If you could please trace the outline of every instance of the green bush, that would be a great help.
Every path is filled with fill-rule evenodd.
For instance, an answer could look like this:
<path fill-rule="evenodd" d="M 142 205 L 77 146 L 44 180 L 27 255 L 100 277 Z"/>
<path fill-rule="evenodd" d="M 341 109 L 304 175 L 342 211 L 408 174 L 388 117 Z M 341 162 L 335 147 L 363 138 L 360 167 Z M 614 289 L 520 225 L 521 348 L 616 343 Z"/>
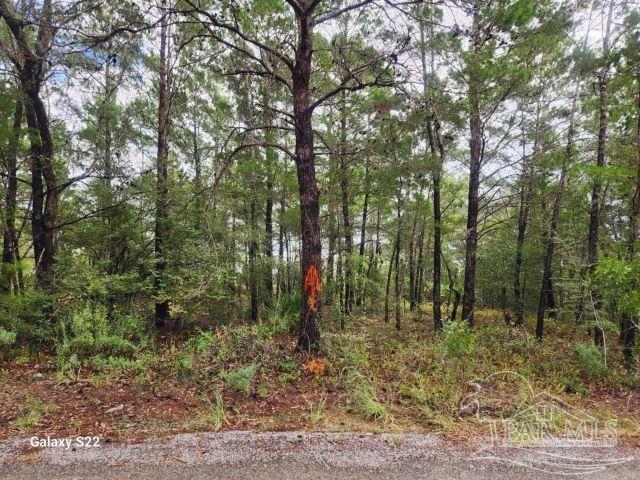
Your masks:
<path fill-rule="evenodd" d="M 605 362 L 604 352 L 597 346 L 591 343 L 586 343 L 578 342 L 575 346 L 579 365 L 582 372 L 586 377 L 595 380 L 600 380 L 604 378 L 608 375 L 608 368 Z"/>
<path fill-rule="evenodd" d="M 6 331 L 16 334 L 11 343 L 17 342 L 21 345 L 44 346 L 50 346 L 55 337 L 54 332 L 55 323 L 50 320 L 53 309 L 53 296 L 45 294 L 40 290 L 26 290 L 20 295 L 0 295 L 0 327 Z M 5 341 L 10 339 L 7 335 Z"/>
<path fill-rule="evenodd" d="M 9 331 L 0 326 L 0 346 L 10 346 L 15 342 L 16 338 L 16 333 L 11 331 Z"/>
<path fill-rule="evenodd" d="M 440 336 L 439 342 L 437 346 L 445 355 L 448 358 L 454 359 L 470 355 L 475 351 L 477 338 L 477 334 L 473 332 L 465 321 L 451 321 L 445 324 Z"/>
<path fill-rule="evenodd" d="M 98 305 L 87 305 L 75 313 L 68 319 L 60 321 L 61 337 L 56 349 L 58 356 L 62 362 L 72 359 L 89 359 L 95 357 L 126 356 L 131 355 L 149 343 L 149 339 L 144 321 L 135 316 L 115 314 L 108 316 L 105 308 Z"/>
<path fill-rule="evenodd" d="M 221 373 L 221 377 L 230 389 L 241 392 L 246 395 L 249 395 L 252 383 L 256 375 L 259 365 L 253 364 L 247 366 Z"/>

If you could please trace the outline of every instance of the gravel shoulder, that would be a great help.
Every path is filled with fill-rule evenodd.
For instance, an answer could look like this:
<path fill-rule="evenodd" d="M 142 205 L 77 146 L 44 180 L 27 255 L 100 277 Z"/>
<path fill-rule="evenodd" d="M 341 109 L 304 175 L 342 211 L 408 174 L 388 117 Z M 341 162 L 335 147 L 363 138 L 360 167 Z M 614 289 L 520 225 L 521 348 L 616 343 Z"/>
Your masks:
<path fill-rule="evenodd" d="M 489 440 L 479 438 L 460 444 L 432 435 L 383 435 L 344 433 L 317 433 L 295 432 L 260 433 L 235 431 L 230 432 L 178 435 L 165 442 L 125 443 L 104 443 L 96 447 L 30 447 L 30 438 L 18 438 L 0 443 L 0 478 L 13 479 L 127 479 L 131 478 L 160 480 L 180 478 L 201 479 L 335 479 L 431 479 L 446 480 L 545 479 L 573 477 L 607 480 L 637 480 L 640 470 L 640 450 L 621 448 L 558 448 L 552 449 L 492 448 Z"/>

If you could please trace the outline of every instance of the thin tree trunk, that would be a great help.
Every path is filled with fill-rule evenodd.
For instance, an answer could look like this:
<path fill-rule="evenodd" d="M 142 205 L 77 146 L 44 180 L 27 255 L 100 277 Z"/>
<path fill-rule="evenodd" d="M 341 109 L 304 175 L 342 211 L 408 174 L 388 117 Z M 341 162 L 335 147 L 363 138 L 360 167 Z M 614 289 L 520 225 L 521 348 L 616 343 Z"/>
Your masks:
<path fill-rule="evenodd" d="M 278 219 L 279 223 L 278 236 L 278 272 L 277 270 L 278 283 L 277 287 L 278 293 L 277 293 L 279 300 L 282 294 L 286 289 L 286 272 L 284 258 L 284 243 L 285 237 L 284 216 L 286 197 L 286 187 L 283 181 L 279 203 L 279 212 Z M 286 163 L 287 159 L 285 157 L 284 174 L 285 178 L 287 172 Z"/>
<path fill-rule="evenodd" d="M 17 157 L 18 145 L 21 134 L 23 111 L 23 102 L 19 95 L 16 97 L 16 103 L 13 120 L 12 133 L 5 158 L 7 178 L 7 185 L 5 193 L 4 218 L 5 222 L 5 228 L 3 236 L 3 255 L 2 253 L 3 270 L 10 266 L 10 272 L 3 272 L 3 277 L 2 288 L 6 293 L 10 292 L 12 283 L 11 274 L 20 258 L 19 257 L 18 235 L 15 226 L 15 220 L 17 200 Z M 13 284 L 19 288 L 19 282 Z"/>
<path fill-rule="evenodd" d="M 417 265 L 416 282 L 414 295 L 418 308 L 419 312 L 422 312 L 422 307 L 421 309 L 422 301 L 423 284 L 424 270 L 424 260 L 423 256 L 424 250 L 424 243 L 425 223 L 423 220 L 422 225 L 418 239 L 418 252 Z"/>
<path fill-rule="evenodd" d="M 479 203 L 479 188 L 483 144 L 482 136 L 483 128 L 480 113 L 480 87 L 481 81 L 478 62 L 479 63 L 481 43 L 480 38 L 481 34 L 477 9 L 474 9 L 472 32 L 472 42 L 474 46 L 473 61 L 469 83 L 470 131 L 470 161 L 467 216 L 463 306 L 462 313 L 462 318 L 472 326 L 474 322 L 475 292 L 476 256 L 478 235 L 477 226 Z"/>
<path fill-rule="evenodd" d="M 264 300 L 265 306 L 270 307 L 273 303 L 274 288 L 273 285 L 273 214 L 274 192 L 273 180 L 274 170 L 277 160 L 276 150 L 270 146 L 265 149 L 266 171 L 266 189 L 265 212 L 264 218 L 265 226 L 264 253 L 265 251 L 264 280 L 265 297 Z M 275 136 L 273 130 L 269 129 L 265 135 L 267 143 L 271 143 Z M 271 101 L 269 88 L 265 85 L 265 105 L 269 105 Z M 271 118 L 269 118 L 268 124 L 271 125 Z"/>
<path fill-rule="evenodd" d="M 416 213 L 413 220 L 412 227 L 408 244 L 408 250 L 409 286 L 409 293 L 410 311 L 414 312 L 416 309 L 415 286 L 416 282 L 416 268 L 415 241 L 414 241 L 418 214 Z"/>
<path fill-rule="evenodd" d="M 596 166 L 601 169 L 605 164 L 605 152 L 607 136 L 608 118 L 608 65 L 609 41 L 613 12 L 614 2 L 610 1 L 605 34 L 603 41 L 603 56 L 607 64 L 597 76 L 599 99 L 599 121 Z M 601 208 L 602 184 L 600 172 L 596 172 L 593 184 L 589 214 L 589 226 L 587 242 L 587 265 L 589 273 L 593 274 L 597 268 L 598 260 L 598 244 Z M 594 327 L 594 343 L 601 348 L 604 344 L 604 332 L 599 324 Z M 594 295 L 594 308 L 596 312 L 600 309 L 600 298 L 599 291 L 595 290 Z"/>
<path fill-rule="evenodd" d="M 544 333 L 544 319 L 548 296 L 548 289 L 551 284 L 551 275 L 553 256 L 559 216 L 565 186 L 567 170 L 571 162 L 573 154 L 573 143 L 575 131 L 575 125 L 574 121 L 580 87 L 578 82 L 574 96 L 569 122 L 569 126 L 566 146 L 561 168 L 560 176 L 552 209 L 551 219 L 547 236 L 546 249 L 543 264 L 543 272 L 537 313 L 536 328 L 536 337 L 538 341 L 542 340 Z"/>
<path fill-rule="evenodd" d="M 249 288 L 250 292 L 251 322 L 258 322 L 259 311 L 258 306 L 258 287 L 257 264 L 258 243 L 255 238 L 258 227 L 258 205 L 256 195 L 255 177 L 253 181 L 250 205 L 250 217 L 249 222 L 250 226 L 249 251 Z"/>
<path fill-rule="evenodd" d="M 365 175 L 364 184 L 365 192 L 364 196 L 362 217 L 360 235 L 359 252 L 359 256 L 358 260 L 359 264 L 359 274 L 361 285 L 356 300 L 356 306 L 358 307 L 362 306 L 364 298 L 366 286 L 366 278 L 364 278 L 364 262 L 368 213 L 370 190 L 369 170 L 368 159 L 365 157 Z"/>
<path fill-rule="evenodd" d="M 514 322 L 516 326 L 522 326 L 524 323 L 524 291 L 521 287 L 521 273 L 523 250 L 532 195 L 533 189 L 532 168 L 533 170 L 533 159 L 528 159 L 525 151 L 526 143 L 524 133 L 524 125 L 523 123 L 522 148 L 522 168 L 520 198 L 520 203 L 518 215 L 518 231 L 516 245 L 514 276 L 514 311 L 515 317 Z M 533 156 L 536 156 L 538 133 L 538 129 L 540 114 L 540 98 L 538 102 L 536 116 L 536 137 L 533 148 Z"/>
<path fill-rule="evenodd" d="M 377 268 L 377 260 L 380 253 L 381 246 L 380 245 L 381 210 L 379 203 L 376 209 L 376 225 L 375 229 L 374 242 L 371 247 L 369 255 L 369 262 L 365 276 L 364 283 L 362 304 L 366 307 L 367 293 L 367 289 L 368 283 L 374 269 Z"/>
<path fill-rule="evenodd" d="M 336 243 L 337 237 L 334 212 L 332 206 L 329 204 L 328 221 L 328 249 L 327 264 L 325 298 L 326 305 L 329 306 L 333 304 L 335 287 L 334 273 L 335 267 Z"/>
<path fill-rule="evenodd" d="M 352 263 L 353 261 L 353 244 L 352 231 L 349 207 L 349 193 L 348 170 L 346 154 L 347 128 L 346 93 L 342 92 L 340 103 L 341 105 L 340 112 L 341 116 L 340 131 L 340 185 L 341 189 L 343 226 L 345 247 L 344 258 L 344 297 L 343 314 L 350 315 L 352 307 L 353 273 Z"/>
<path fill-rule="evenodd" d="M 636 138 L 636 150 L 637 148 L 636 165 L 635 190 L 631 203 L 629 219 L 629 236 L 627 254 L 630 261 L 634 260 L 636 249 L 636 244 L 640 238 L 640 74 L 636 75 L 637 96 L 636 111 L 637 115 Z M 626 366 L 629 371 L 632 371 L 634 367 L 633 356 L 637 326 L 632 315 L 627 312 L 622 319 L 622 330 L 623 352 Z M 636 290 L 639 286 L 634 282 L 633 286 Z"/>
<path fill-rule="evenodd" d="M 161 21 L 159 71 L 158 94 L 158 117 L 157 140 L 156 175 L 155 239 L 154 243 L 155 261 L 154 296 L 155 300 L 155 321 L 157 329 L 165 326 L 169 319 L 169 302 L 166 296 L 166 282 L 165 273 L 167 264 L 165 253 L 165 246 L 168 224 L 168 164 L 167 138 L 168 124 L 168 86 L 167 55 L 168 31 L 166 14 L 164 12 Z M 166 5 L 163 0 L 162 5 Z"/>
<path fill-rule="evenodd" d="M 384 319 L 385 323 L 389 323 L 389 303 L 390 289 L 392 273 L 394 270 L 394 263 L 396 260 L 398 253 L 400 230 L 398 229 L 393 247 L 388 269 L 387 276 L 385 294 L 385 304 Z"/>
<path fill-rule="evenodd" d="M 401 267 L 402 263 L 400 259 L 400 236 L 397 237 L 398 242 L 396 251 L 395 274 L 394 284 L 395 286 L 395 326 L 396 330 L 401 330 L 402 293 L 402 282 Z"/>
<path fill-rule="evenodd" d="M 432 105 L 426 124 L 427 136 L 433 161 L 432 177 L 433 193 L 433 210 L 434 232 L 433 259 L 433 288 L 432 297 L 434 328 L 438 330 L 442 329 L 441 298 L 441 258 L 442 254 L 441 235 L 441 175 L 444 159 L 444 147 L 440 133 L 440 124 L 437 118 L 435 109 Z M 425 103 L 429 103 L 428 91 L 429 85 L 429 78 L 427 74 L 427 68 L 425 34 L 425 21 L 420 21 L 420 27 L 423 92 Z M 433 40 L 432 22 L 430 20 L 430 40 Z M 430 66 L 432 74 L 434 69 L 434 60 L 432 55 Z M 431 18 L 432 13 L 431 9 L 425 5 L 427 12 Z"/>

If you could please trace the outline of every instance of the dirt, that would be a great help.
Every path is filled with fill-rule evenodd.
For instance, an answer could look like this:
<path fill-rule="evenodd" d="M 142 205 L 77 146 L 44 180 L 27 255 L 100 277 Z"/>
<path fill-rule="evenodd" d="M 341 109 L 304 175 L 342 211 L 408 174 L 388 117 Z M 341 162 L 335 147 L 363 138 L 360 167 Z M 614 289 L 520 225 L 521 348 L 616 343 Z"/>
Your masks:
<path fill-rule="evenodd" d="M 93 372 L 80 373 L 78 381 L 56 376 L 47 361 L 32 360 L 24 364 L 10 363 L 0 379 L 0 440 L 22 434 L 68 436 L 88 434 L 114 439 L 140 440 L 153 436 L 163 436 L 182 432 L 207 429 L 207 425 L 193 424 L 200 415 L 206 413 L 208 405 L 198 388 L 171 378 L 163 378 L 162 382 L 140 383 L 133 374 L 123 373 L 96 381 L 86 380 L 92 377 Z M 339 391 L 315 384 L 312 375 L 292 384 L 282 386 L 273 381 L 263 397 L 253 393 L 247 396 L 239 392 L 227 391 L 222 392 L 224 406 L 227 412 L 227 422 L 222 426 L 222 430 L 252 429 L 267 430 L 282 430 L 303 429 L 310 425 L 306 415 L 315 400 L 321 398 L 329 410 L 339 398 Z M 41 418 L 21 428 L 15 422 L 34 408 L 34 401 Z"/>

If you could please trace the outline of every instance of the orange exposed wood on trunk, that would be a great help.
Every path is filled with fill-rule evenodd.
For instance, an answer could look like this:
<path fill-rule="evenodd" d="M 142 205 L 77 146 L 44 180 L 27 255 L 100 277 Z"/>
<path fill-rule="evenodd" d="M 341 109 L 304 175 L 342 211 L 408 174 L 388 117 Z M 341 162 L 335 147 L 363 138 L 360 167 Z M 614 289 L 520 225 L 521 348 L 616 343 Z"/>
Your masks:
<path fill-rule="evenodd" d="M 317 304 L 318 293 L 320 292 L 320 281 L 317 269 L 313 264 L 307 271 L 304 284 L 308 295 L 309 307 L 315 311 Z"/>

